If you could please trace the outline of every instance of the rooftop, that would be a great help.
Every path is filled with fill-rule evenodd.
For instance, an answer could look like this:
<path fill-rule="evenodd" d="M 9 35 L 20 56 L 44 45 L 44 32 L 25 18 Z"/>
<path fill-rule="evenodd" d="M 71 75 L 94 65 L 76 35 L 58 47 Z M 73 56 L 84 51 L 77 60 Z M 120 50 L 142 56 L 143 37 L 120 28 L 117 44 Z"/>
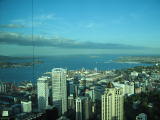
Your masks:
<path fill-rule="evenodd" d="M 61 71 L 66 71 L 66 69 L 60 68 L 54 68 L 53 67 L 52 72 L 54 71 L 58 71 L 56 72 Z"/>
<path fill-rule="evenodd" d="M 40 80 L 45 80 L 43 81 L 48 80 L 48 77 L 47 76 L 43 76 L 37 79 Z"/>
<path fill-rule="evenodd" d="M 114 88 L 114 86 L 112 82 L 110 82 L 107 84 L 107 88 Z"/>

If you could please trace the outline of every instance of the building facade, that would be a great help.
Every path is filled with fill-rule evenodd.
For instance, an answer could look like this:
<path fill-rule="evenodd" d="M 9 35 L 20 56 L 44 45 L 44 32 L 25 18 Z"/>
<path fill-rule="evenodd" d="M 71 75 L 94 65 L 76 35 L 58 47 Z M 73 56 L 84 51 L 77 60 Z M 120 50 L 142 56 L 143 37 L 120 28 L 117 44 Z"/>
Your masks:
<path fill-rule="evenodd" d="M 136 120 L 147 120 L 147 115 L 144 113 L 139 114 L 137 117 L 136 115 Z"/>
<path fill-rule="evenodd" d="M 73 95 L 69 95 L 71 96 L 68 96 L 68 109 L 72 109 L 75 110 L 75 100 Z"/>
<path fill-rule="evenodd" d="M 80 97 L 76 98 L 76 120 L 88 120 L 90 118 L 91 112 L 91 103 L 89 97 Z"/>
<path fill-rule="evenodd" d="M 47 108 L 48 104 L 49 91 L 48 84 L 48 77 L 47 76 L 43 76 L 37 80 L 37 87 L 38 101 L 38 109 L 39 111 L 43 111 Z"/>
<path fill-rule="evenodd" d="M 123 89 L 119 87 L 113 87 L 115 86 L 111 83 L 108 83 L 107 87 L 103 95 L 102 96 L 101 104 L 102 106 L 102 112 L 101 110 L 102 116 L 102 120 L 123 120 L 124 116 L 123 113 L 124 115 L 124 100 Z"/>
<path fill-rule="evenodd" d="M 135 93 L 134 90 L 135 89 L 134 84 L 133 82 L 125 81 L 124 83 L 114 82 L 113 81 L 113 85 L 116 87 L 120 87 L 123 88 L 123 95 L 131 96 L 132 95 Z"/>
<path fill-rule="evenodd" d="M 32 102 L 30 101 L 21 101 L 21 108 L 22 112 L 26 112 L 27 113 L 32 112 Z"/>
<path fill-rule="evenodd" d="M 53 69 L 52 70 L 52 98 L 53 104 L 58 110 L 60 115 L 65 113 L 67 110 L 67 91 L 66 76 L 67 72 L 66 69 L 59 68 L 55 68 Z"/>
<path fill-rule="evenodd" d="M 0 82 L 0 93 L 6 93 L 7 92 L 7 88 L 6 84 L 1 81 Z"/>

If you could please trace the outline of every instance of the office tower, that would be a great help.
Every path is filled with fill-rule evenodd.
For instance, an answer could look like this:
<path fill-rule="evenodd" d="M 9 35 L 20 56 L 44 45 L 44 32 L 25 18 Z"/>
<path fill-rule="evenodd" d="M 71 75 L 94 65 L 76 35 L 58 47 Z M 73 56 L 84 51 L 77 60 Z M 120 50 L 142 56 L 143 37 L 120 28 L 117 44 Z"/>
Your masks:
<path fill-rule="evenodd" d="M 74 85 L 73 81 L 67 81 L 67 95 L 69 96 L 70 95 L 74 95 L 74 91 L 75 93 L 74 89 Z"/>
<path fill-rule="evenodd" d="M 68 110 L 71 109 L 75 110 L 75 100 L 73 95 L 72 93 L 69 97 L 68 95 Z"/>
<path fill-rule="evenodd" d="M 52 70 L 52 95 L 53 105 L 58 109 L 59 113 L 59 115 L 64 114 L 67 110 L 67 93 L 66 80 L 66 76 L 67 72 L 66 69 L 59 68 L 55 68 L 53 69 Z"/>
<path fill-rule="evenodd" d="M 89 95 L 90 99 L 91 97 L 92 102 L 94 102 L 99 99 L 101 99 L 101 94 L 102 96 L 101 91 L 97 91 L 99 90 L 95 88 L 97 87 L 90 87 L 90 89 L 86 89 L 85 94 L 85 95 Z"/>
<path fill-rule="evenodd" d="M 77 97 L 78 97 L 80 92 L 78 84 L 75 84 L 74 89 L 74 96 Z"/>
<path fill-rule="evenodd" d="M 124 100 L 123 89 L 119 87 L 114 87 L 114 86 L 110 81 L 107 85 L 107 87 L 103 95 L 102 96 L 102 102 L 101 100 L 102 106 L 102 120 L 123 120 L 124 103 Z"/>
<path fill-rule="evenodd" d="M 30 101 L 21 101 L 21 108 L 22 112 L 26 112 L 27 113 L 32 112 L 32 102 Z"/>
<path fill-rule="evenodd" d="M 49 93 L 48 84 L 48 77 L 47 76 L 43 76 L 37 80 L 37 86 L 38 100 L 38 110 L 40 111 L 44 111 L 48 105 L 48 97 Z"/>
<path fill-rule="evenodd" d="M 76 120 L 88 120 L 90 118 L 91 112 L 91 103 L 89 97 L 81 97 L 83 96 L 76 98 Z"/>

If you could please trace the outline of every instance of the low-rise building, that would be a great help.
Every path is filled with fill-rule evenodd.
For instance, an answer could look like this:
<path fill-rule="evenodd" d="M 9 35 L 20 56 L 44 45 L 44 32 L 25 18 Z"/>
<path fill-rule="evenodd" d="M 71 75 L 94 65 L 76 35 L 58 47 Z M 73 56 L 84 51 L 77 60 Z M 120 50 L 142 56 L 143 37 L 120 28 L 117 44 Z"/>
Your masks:
<path fill-rule="evenodd" d="M 136 120 L 147 120 L 147 115 L 144 113 L 139 114 L 137 117 L 136 115 Z"/>
<path fill-rule="evenodd" d="M 32 112 L 32 102 L 30 101 L 21 101 L 21 108 L 22 112 L 26 112 L 27 113 Z"/>

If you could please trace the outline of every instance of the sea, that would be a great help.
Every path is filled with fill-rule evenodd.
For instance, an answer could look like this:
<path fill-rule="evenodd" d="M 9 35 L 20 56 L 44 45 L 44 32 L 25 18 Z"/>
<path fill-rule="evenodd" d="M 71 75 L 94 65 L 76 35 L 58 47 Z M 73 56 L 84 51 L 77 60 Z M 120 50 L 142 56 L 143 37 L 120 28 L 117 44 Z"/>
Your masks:
<path fill-rule="evenodd" d="M 97 68 L 97 70 L 109 70 L 122 69 L 131 68 L 137 66 L 148 66 L 151 64 L 133 63 L 118 63 L 113 61 L 116 59 L 122 56 L 128 56 L 126 55 L 72 55 L 68 56 L 46 56 L 35 58 L 44 62 L 41 64 L 35 64 L 33 70 L 33 67 L 26 67 L 8 68 L 0 68 L 0 80 L 2 81 L 13 82 L 17 83 L 23 81 L 30 81 L 34 83 L 36 82 L 38 78 L 42 76 L 45 72 L 52 72 L 50 71 L 54 68 L 64 68 L 68 70 L 79 70 L 83 68 L 90 70 Z M 27 60 L 21 59 L 14 59 L 9 61 L 16 62 L 30 62 L 34 59 L 25 59 Z M 34 78 L 33 76 L 34 74 Z"/>

